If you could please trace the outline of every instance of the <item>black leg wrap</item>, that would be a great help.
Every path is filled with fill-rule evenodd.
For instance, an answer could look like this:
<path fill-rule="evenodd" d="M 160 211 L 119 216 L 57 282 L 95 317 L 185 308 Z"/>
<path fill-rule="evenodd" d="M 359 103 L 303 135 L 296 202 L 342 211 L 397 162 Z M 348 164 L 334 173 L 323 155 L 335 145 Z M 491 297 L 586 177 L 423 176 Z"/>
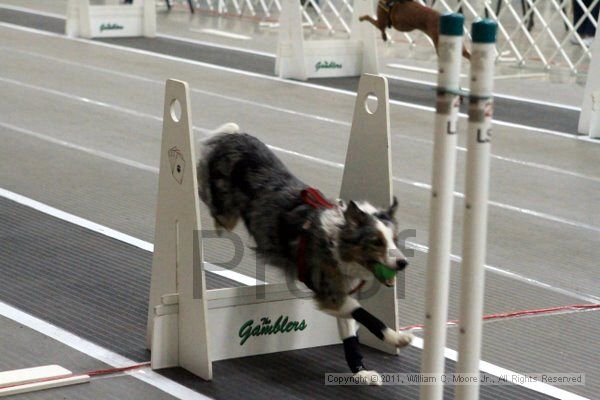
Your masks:
<path fill-rule="evenodd" d="M 362 362 L 363 356 L 360 351 L 358 337 L 353 336 L 343 340 L 343 344 L 344 348 L 345 356 L 347 363 L 353 373 L 356 373 L 361 370 L 365 369 Z"/>
<path fill-rule="evenodd" d="M 372 333 L 381 340 L 383 340 L 383 331 L 387 328 L 385 324 L 367 311 L 361 307 L 352 312 L 351 315 L 355 320 L 365 327 Z"/>

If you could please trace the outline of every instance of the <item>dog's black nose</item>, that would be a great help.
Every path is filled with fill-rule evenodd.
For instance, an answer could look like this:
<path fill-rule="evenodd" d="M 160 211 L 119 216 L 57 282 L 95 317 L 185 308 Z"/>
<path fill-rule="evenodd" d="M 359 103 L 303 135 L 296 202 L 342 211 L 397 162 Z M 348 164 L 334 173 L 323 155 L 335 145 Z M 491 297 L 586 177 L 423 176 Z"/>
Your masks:
<path fill-rule="evenodd" d="M 407 260 L 403 259 L 398 259 L 396 262 L 397 269 L 399 270 L 403 270 L 408 264 Z"/>

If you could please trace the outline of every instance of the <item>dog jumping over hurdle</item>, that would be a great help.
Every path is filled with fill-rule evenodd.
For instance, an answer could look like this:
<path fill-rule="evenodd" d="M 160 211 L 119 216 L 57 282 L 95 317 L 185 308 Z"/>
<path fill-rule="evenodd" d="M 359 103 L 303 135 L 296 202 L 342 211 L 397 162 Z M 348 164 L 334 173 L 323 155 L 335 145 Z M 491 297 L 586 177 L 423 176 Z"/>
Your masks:
<path fill-rule="evenodd" d="M 263 143 L 251 135 L 240 133 L 238 126 L 230 122 L 199 143 L 198 188 L 200 197 L 210 210 L 216 228 L 231 231 L 241 218 L 256 243 L 255 252 L 264 261 L 298 275 L 298 279 L 314 292 L 314 297 L 320 310 L 338 318 L 347 363 L 353 373 L 373 384 L 382 384 L 378 372 L 367 370 L 363 364 L 357 334 L 357 321 L 380 339 L 399 348 L 408 345 L 413 337 L 411 333 L 396 332 L 367 311 L 352 296 L 368 280 L 378 279 L 384 285 L 393 286 L 396 272 L 408 266 L 406 258 L 398 248 L 395 214 L 398 204 L 396 198 L 387 209 L 379 209 L 368 203 L 355 201 L 333 203 L 293 175 L 273 152 Z M 381 267 L 391 271 L 391 275 L 376 273 Z"/>
<path fill-rule="evenodd" d="M 408 0 L 379 0 L 377 7 L 377 18 L 376 20 L 369 15 L 359 16 L 359 21 L 368 21 L 382 32 L 382 40 L 387 41 L 386 29 L 392 27 L 401 32 L 409 32 L 416 29 L 421 31 L 431 38 L 437 51 L 438 49 L 439 29 L 440 13 L 433 9 L 422 4 L 418 1 Z M 470 59 L 470 52 L 463 46 L 462 54 L 464 58 Z"/>

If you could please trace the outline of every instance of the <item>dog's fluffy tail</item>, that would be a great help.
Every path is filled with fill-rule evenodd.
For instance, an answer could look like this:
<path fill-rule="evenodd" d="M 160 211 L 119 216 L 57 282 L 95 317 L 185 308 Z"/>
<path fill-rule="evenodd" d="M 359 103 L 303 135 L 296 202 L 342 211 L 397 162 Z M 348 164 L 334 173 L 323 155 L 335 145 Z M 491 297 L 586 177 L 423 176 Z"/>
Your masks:
<path fill-rule="evenodd" d="M 228 122 L 220 126 L 209 133 L 208 136 L 197 139 L 195 148 L 196 154 L 197 159 L 200 159 L 205 148 L 204 143 L 209 140 L 213 136 L 219 134 L 230 134 L 239 133 L 240 129 L 237 124 L 232 122 Z"/>
<path fill-rule="evenodd" d="M 240 132 L 240 128 L 237 124 L 232 122 L 228 122 L 220 126 L 211 132 L 210 131 L 210 135 L 225 133 L 229 134 L 238 133 Z"/>

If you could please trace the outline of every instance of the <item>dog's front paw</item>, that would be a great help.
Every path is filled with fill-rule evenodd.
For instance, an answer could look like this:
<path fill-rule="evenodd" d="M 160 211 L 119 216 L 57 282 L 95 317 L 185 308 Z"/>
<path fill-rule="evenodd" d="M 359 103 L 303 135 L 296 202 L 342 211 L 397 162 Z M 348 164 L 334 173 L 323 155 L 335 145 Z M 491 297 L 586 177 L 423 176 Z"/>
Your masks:
<path fill-rule="evenodd" d="M 361 384 L 381 386 L 382 384 L 382 380 L 381 375 L 377 372 L 373 370 L 369 371 L 370 370 L 361 370 L 354 375 L 354 379 Z"/>
<path fill-rule="evenodd" d="M 415 336 L 409 332 L 397 332 L 389 328 L 388 328 L 383 333 L 385 342 L 390 344 L 398 348 L 404 347 L 410 344 Z"/>

